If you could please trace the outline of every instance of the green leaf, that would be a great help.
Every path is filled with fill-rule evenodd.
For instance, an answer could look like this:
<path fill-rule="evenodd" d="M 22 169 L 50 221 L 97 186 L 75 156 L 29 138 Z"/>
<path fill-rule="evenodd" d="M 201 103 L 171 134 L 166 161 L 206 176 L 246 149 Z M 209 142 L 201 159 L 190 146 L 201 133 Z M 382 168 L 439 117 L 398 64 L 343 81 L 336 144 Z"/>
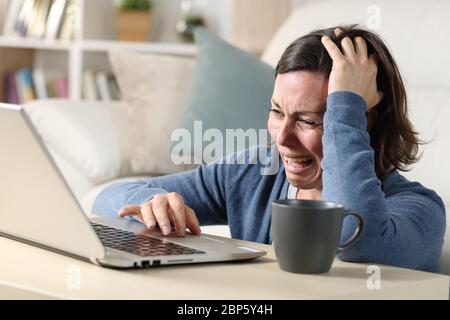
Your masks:
<path fill-rule="evenodd" d="M 132 10 L 147 11 L 151 9 L 154 3 L 150 0 L 120 0 L 118 7 L 121 10 Z"/>

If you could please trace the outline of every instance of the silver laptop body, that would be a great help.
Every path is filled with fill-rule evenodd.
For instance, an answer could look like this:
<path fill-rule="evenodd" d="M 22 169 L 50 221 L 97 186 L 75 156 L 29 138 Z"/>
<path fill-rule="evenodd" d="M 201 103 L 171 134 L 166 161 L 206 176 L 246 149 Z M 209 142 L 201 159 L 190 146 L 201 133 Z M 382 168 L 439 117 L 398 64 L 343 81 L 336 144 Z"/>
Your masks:
<path fill-rule="evenodd" d="M 251 247 L 238 246 L 229 239 L 204 235 L 198 236 L 187 233 L 184 238 L 173 236 L 164 237 L 159 231 L 150 232 L 140 223 L 124 219 L 88 218 L 83 211 L 26 113 L 19 105 L 0 104 L 0 235 L 6 237 L 94 263 L 101 266 L 119 268 L 146 267 L 164 265 L 254 259 L 267 253 Z"/>

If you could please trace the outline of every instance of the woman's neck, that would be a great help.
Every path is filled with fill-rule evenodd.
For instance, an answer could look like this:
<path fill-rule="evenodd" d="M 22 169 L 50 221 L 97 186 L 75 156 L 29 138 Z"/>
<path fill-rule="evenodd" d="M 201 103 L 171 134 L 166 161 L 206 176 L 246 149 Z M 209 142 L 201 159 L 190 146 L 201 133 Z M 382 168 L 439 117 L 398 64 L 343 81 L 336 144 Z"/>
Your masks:
<path fill-rule="evenodd" d="M 306 189 L 308 190 L 302 189 L 298 189 L 296 199 L 303 200 L 322 200 L 321 193 L 321 189 Z"/>

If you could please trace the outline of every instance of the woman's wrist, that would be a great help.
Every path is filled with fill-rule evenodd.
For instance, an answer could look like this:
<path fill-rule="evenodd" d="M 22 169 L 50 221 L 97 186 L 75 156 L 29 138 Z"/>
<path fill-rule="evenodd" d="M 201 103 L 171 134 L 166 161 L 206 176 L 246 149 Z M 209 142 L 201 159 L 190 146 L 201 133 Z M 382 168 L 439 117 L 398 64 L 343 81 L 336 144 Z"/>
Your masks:
<path fill-rule="evenodd" d="M 367 129 L 367 119 L 366 117 L 367 105 L 363 97 L 353 92 L 347 91 L 338 91 L 331 94 L 327 97 L 327 109 L 324 116 L 324 129 L 333 122 L 337 122 L 346 124 L 350 126 L 365 130 Z"/>

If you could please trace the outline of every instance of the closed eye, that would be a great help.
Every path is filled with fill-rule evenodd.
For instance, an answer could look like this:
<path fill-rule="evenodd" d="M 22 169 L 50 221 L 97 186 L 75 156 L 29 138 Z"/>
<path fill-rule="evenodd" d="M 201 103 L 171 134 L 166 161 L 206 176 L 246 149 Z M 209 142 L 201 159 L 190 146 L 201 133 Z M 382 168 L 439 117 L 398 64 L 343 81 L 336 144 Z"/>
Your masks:
<path fill-rule="evenodd" d="M 277 109 L 271 108 L 270 111 L 271 112 L 279 116 L 283 115 L 282 114 L 282 113 L 281 111 Z"/>
<path fill-rule="evenodd" d="M 308 120 L 303 119 L 299 119 L 296 121 L 298 121 L 305 124 L 312 126 L 316 126 L 317 124 L 316 122 Z"/>

